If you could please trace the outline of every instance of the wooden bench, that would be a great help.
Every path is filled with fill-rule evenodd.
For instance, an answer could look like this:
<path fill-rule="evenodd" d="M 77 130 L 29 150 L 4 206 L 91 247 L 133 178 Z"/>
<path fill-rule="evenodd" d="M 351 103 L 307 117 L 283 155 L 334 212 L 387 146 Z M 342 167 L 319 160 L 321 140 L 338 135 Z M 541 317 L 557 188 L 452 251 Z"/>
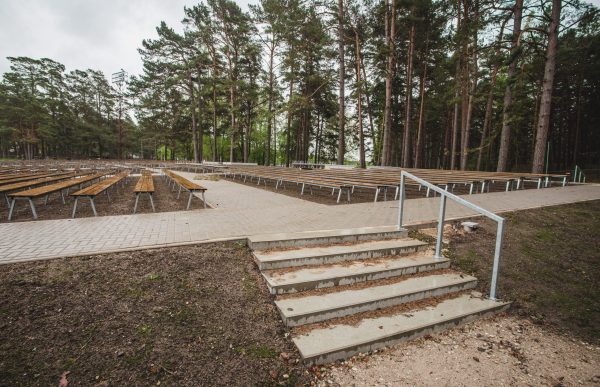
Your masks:
<path fill-rule="evenodd" d="M 155 208 L 153 202 L 154 184 L 152 175 L 150 171 L 144 170 L 134 189 L 136 196 L 134 208 L 133 213 L 135 214 L 137 209 L 139 197 L 143 194 L 147 194 L 150 200 L 153 212 L 155 212 Z"/>
<path fill-rule="evenodd" d="M 45 200 L 44 204 L 47 204 L 49 195 L 56 192 L 60 192 L 61 197 L 63 204 L 66 204 L 64 198 L 65 189 L 68 195 L 69 188 L 76 186 L 80 188 L 83 183 L 90 182 L 94 180 L 99 179 L 109 173 L 107 172 L 93 174 L 56 183 L 23 191 L 8 194 L 9 198 L 11 199 L 8 220 L 11 220 L 15 205 L 16 200 L 28 200 L 32 211 L 33 219 L 37 219 L 37 213 L 32 199 L 45 196 Z"/>
<path fill-rule="evenodd" d="M 91 206 L 94 216 L 97 216 L 97 212 L 95 208 L 94 199 L 103 192 L 107 193 L 106 194 L 110 203 L 110 199 L 109 188 L 116 186 L 119 182 L 123 182 L 125 178 L 129 175 L 129 171 L 125 171 L 102 180 L 85 188 L 75 192 L 69 195 L 75 197 L 74 207 L 72 213 L 72 218 L 75 218 L 76 211 L 79 198 L 89 198 Z"/>
<path fill-rule="evenodd" d="M 61 180 L 65 180 L 77 176 L 77 173 L 68 173 L 68 174 L 50 177 L 40 178 L 41 179 L 30 180 L 8 184 L 0 185 L 0 192 L 4 197 L 7 203 L 7 206 L 10 206 L 10 201 L 8 197 L 8 193 L 19 190 L 32 188 L 41 185 L 56 182 Z"/>
<path fill-rule="evenodd" d="M 201 192 L 204 208 L 206 208 L 205 194 L 206 188 L 198 184 L 194 183 L 183 177 L 167 169 L 163 169 L 163 172 L 167 178 L 171 179 L 174 188 L 177 184 L 179 187 L 179 191 L 177 197 L 178 200 L 183 189 L 189 192 L 189 196 L 187 205 L 186 209 L 189 210 L 194 192 Z"/>

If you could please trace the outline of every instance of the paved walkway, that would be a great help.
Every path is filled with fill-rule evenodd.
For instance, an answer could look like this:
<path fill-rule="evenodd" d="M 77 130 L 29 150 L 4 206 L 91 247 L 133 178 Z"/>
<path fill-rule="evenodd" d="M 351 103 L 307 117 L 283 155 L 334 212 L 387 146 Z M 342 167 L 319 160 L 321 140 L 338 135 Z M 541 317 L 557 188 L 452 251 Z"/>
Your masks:
<path fill-rule="evenodd" d="M 214 209 L 161 213 L 9 223 L 0 224 L 0 263 L 5 263 L 135 249 L 143 247 L 157 247 L 222 239 L 239 238 L 259 234 L 392 225 L 396 223 L 398 201 L 329 206 L 289 197 L 275 193 L 226 181 L 207 182 L 207 201 L 220 204 Z M 482 194 L 468 196 L 469 200 L 491 211 L 509 211 L 583 201 L 600 199 L 600 185 L 578 186 Z M 408 200 L 405 205 L 405 223 L 414 224 L 437 220 L 439 197 Z M 474 213 L 449 201 L 447 212 L 447 218 L 468 217 Z"/>

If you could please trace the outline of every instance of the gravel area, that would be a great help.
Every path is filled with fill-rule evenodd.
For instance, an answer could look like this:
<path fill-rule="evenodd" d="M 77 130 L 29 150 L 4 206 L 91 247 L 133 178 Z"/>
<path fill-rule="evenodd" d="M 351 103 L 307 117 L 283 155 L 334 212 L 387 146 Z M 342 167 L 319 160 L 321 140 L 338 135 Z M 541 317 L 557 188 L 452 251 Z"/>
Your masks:
<path fill-rule="evenodd" d="M 580 340 L 559 334 L 526 319 L 509 316 L 499 316 L 492 319 L 478 321 L 456 329 L 384 350 L 370 356 L 358 356 L 330 368 L 324 368 L 320 385 L 351 386 L 401 385 L 424 386 L 542 385 L 556 386 L 600 385 L 600 347 Z"/>

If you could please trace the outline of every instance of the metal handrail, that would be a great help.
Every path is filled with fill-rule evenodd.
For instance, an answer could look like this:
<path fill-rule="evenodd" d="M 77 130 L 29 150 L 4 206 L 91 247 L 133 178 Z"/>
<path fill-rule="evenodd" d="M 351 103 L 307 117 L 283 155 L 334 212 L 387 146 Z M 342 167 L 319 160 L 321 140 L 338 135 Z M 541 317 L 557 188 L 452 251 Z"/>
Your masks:
<path fill-rule="evenodd" d="M 498 223 L 495 248 L 490 293 L 490 299 L 496 300 L 497 281 L 503 237 L 504 223 L 505 219 L 493 213 L 470 202 L 416 176 L 404 170 L 401 172 L 399 210 L 398 215 L 398 228 L 402 228 L 405 194 L 405 180 L 408 178 L 440 194 L 441 201 L 440 206 L 437 230 L 437 238 L 435 250 L 435 259 L 441 259 L 441 249 L 446 208 L 446 199 L 449 198 L 460 204 L 469 208 L 497 222 Z"/>
<path fill-rule="evenodd" d="M 586 179 L 586 176 L 582 169 L 582 168 L 575 164 L 573 178 L 573 182 L 584 183 L 585 183 Z"/>

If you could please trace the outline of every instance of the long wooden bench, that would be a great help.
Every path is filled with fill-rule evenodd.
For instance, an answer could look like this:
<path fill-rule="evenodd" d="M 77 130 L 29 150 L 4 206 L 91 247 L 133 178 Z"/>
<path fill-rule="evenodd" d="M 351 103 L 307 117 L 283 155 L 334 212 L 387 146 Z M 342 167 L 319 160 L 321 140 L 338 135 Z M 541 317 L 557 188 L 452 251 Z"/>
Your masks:
<path fill-rule="evenodd" d="M 189 196 L 187 205 L 186 209 L 189 210 L 191 203 L 193 197 L 195 192 L 201 192 L 204 208 L 206 208 L 205 194 L 206 188 L 198 184 L 194 183 L 183 177 L 167 169 L 163 169 L 163 172 L 167 178 L 169 178 L 173 184 L 174 188 L 177 184 L 179 187 L 179 191 L 177 197 L 178 200 L 183 189 L 189 192 Z"/>
<path fill-rule="evenodd" d="M 135 214 L 137 209 L 139 197 L 143 194 L 147 194 L 150 200 L 153 212 L 155 212 L 155 209 L 153 201 L 153 196 L 155 189 L 152 175 L 150 171 L 145 170 L 142 171 L 142 175 L 136 184 L 134 191 L 136 195 L 135 203 L 133 213 Z"/>
<path fill-rule="evenodd" d="M 75 197 L 74 207 L 72 213 L 72 218 L 75 218 L 79 198 L 89 198 L 94 217 L 98 215 L 95 207 L 94 200 L 97 196 L 105 192 L 110 203 L 110 199 L 109 188 L 116 186 L 119 183 L 124 181 L 129 174 L 129 171 L 124 171 L 100 181 L 69 195 Z"/>
<path fill-rule="evenodd" d="M 90 182 L 100 178 L 108 174 L 108 172 L 102 172 L 68 180 L 48 185 L 27 190 L 8 194 L 11 201 L 8 218 L 9 222 L 11 220 L 15 205 L 16 200 L 28 200 L 32 211 L 33 219 L 37 219 L 37 212 L 32 199 L 45 196 L 45 200 L 44 204 L 47 204 L 49 195 L 53 193 L 60 192 L 61 197 L 63 204 L 67 204 L 64 199 L 65 190 L 68 195 L 69 188 L 76 186 L 80 188 L 83 183 Z"/>
<path fill-rule="evenodd" d="M 8 197 L 8 193 L 19 190 L 27 189 L 35 187 L 40 185 L 47 184 L 59 181 L 64 180 L 77 176 L 77 174 L 73 172 L 67 174 L 50 177 L 41 178 L 33 180 L 29 180 L 5 185 L 0 185 L 0 192 L 4 197 L 7 203 L 7 206 L 10 206 L 10 201 Z"/>
<path fill-rule="evenodd" d="M 21 176 L 11 178 L 7 179 L 3 179 L 0 181 L 0 185 L 4 185 L 9 184 L 25 181 L 49 177 L 64 175 L 73 173 L 73 171 L 67 171 L 65 172 L 60 172 L 44 173 L 31 175 Z"/>

